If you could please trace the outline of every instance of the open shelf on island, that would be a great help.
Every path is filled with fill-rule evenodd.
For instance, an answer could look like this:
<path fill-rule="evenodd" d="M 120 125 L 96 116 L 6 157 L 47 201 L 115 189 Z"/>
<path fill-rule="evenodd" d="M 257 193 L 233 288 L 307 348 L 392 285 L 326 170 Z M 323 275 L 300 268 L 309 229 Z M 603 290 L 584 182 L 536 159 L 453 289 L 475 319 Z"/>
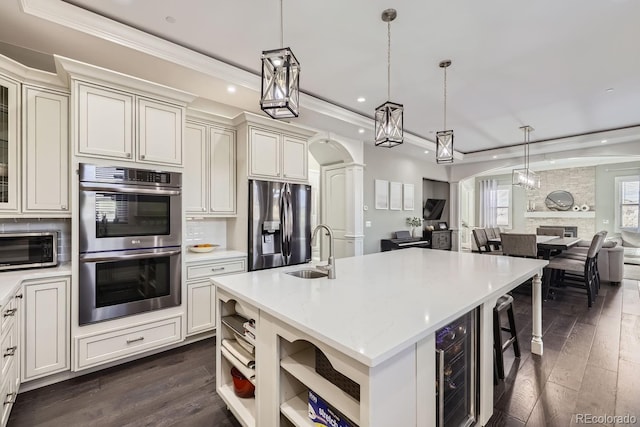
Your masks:
<path fill-rule="evenodd" d="M 256 385 L 255 376 L 255 371 L 245 365 L 229 352 L 226 348 L 222 347 L 220 350 L 222 355 L 228 362 L 239 370 L 254 386 Z"/>
<path fill-rule="evenodd" d="M 284 414 L 296 427 L 314 427 L 314 424 L 308 416 L 308 392 L 305 391 L 297 395 L 285 402 L 281 404 L 280 409 L 282 414 Z"/>
<path fill-rule="evenodd" d="M 358 425 L 360 424 L 360 403 L 355 399 L 335 385 L 318 374 L 315 370 L 315 347 L 311 346 L 281 360 L 280 364 L 283 369 L 321 397 L 348 418 Z"/>
<path fill-rule="evenodd" d="M 256 405 L 255 398 L 240 398 L 234 393 L 232 384 L 222 384 L 218 391 L 219 395 L 224 399 L 227 404 L 229 409 L 244 426 L 251 427 L 256 426 L 255 415 Z"/>

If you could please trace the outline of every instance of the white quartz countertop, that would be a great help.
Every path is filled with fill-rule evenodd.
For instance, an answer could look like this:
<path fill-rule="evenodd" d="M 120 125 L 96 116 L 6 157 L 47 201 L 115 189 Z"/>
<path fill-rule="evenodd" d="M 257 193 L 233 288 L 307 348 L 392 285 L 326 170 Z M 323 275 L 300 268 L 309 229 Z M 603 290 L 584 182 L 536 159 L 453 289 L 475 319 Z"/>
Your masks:
<path fill-rule="evenodd" d="M 461 315 L 491 299 L 496 298 L 542 270 L 548 261 L 414 248 L 336 260 L 336 278 L 300 279 L 284 272 L 311 267 L 302 265 L 231 275 L 212 277 L 213 282 L 222 289 L 284 321 L 368 366 L 375 366 L 422 339 Z"/>
<path fill-rule="evenodd" d="M 7 299 L 8 298 L 13 295 L 20 283 L 26 280 L 32 280 L 52 277 L 67 276 L 71 274 L 71 263 L 62 263 L 56 267 L 19 270 L 0 272 L 0 305 L 4 305 Z"/>
<path fill-rule="evenodd" d="M 220 249 L 221 250 L 216 249 L 211 252 L 207 253 L 198 253 L 192 252 L 187 249 L 184 253 L 184 258 L 186 263 L 198 262 L 215 261 L 227 259 L 243 257 L 247 257 L 247 253 L 239 251 L 234 250 Z"/>

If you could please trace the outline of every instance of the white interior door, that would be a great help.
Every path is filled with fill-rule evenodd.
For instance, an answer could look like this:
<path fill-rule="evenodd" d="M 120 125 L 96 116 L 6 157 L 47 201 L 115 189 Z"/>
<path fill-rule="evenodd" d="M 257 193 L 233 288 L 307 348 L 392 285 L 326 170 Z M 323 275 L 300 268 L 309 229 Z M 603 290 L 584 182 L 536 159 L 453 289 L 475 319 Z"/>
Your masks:
<path fill-rule="evenodd" d="M 322 178 L 321 198 L 322 202 L 322 223 L 329 225 L 333 229 L 334 235 L 334 257 L 338 258 L 350 256 L 349 244 L 345 238 L 346 228 L 346 172 L 344 166 L 329 166 L 322 168 L 321 174 Z M 321 247 L 322 260 L 326 260 L 329 254 L 329 241 L 327 237 L 323 236 Z"/>

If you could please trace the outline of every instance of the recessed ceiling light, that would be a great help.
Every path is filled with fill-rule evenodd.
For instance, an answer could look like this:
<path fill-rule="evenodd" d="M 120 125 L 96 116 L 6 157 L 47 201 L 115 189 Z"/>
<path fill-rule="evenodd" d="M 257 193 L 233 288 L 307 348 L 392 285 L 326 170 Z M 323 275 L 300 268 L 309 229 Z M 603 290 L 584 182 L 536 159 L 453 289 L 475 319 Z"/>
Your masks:
<path fill-rule="evenodd" d="M 165 19 L 166 22 L 172 24 L 176 23 L 176 18 L 172 16 L 166 16 Z"/>
<path fill-rule="evenodd" d="M 555 160 L 550 160 L 549 163 L 551 164 L 555 164 Z"/>
<path fill-rule="evenodd" d="M 227 91 L 230 93 L 235 93 L 236 91 L 236 87 L 232 85 L 228 85 L 230 86 L 227 86 Z"/>
<path fill-rule="evenodd" d="M 366 98 L 362 97 L 358 97 L 357 100 L 357 102 L 362 103 L 366 101 Z"/>
<path fill-rule="evenodd" d="M 603 144 L 608 142 L 608 140 L 607 139 L 603 139 L 602 141 L 601 139 L 601 143 L 603 143 Z"/>
<path fill-rule="evenodd" d="M 363 132 L 364 134 L 365 130 L 361 128 L 359 130 L 358 128 L 358 133 L 362 134 Z"/>
<path fill-rule="evenodd" d="M 493 155 L 492 158 L 495 159 L 499 156 L 496 155 Z"/>
<path fill-rule="evenodd" d="M 430 151 L 426 150 L 425 149 L 424 154 L 429 154 L 429 152 Z"/>
<path fill-rule="evenodd" d="M 606 91 L 608 93 L 612 93 L 614 90 L 614 88 L 607 88 Z"/>

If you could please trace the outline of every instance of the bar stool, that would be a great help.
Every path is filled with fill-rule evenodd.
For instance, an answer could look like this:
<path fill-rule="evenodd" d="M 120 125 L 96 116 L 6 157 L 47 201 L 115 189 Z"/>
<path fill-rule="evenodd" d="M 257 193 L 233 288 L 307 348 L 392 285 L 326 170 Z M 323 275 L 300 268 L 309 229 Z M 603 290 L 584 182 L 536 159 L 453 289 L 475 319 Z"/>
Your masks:
<path fill-rule="evenodd" d="M 499 297 L 493 310 L 494 353 L 495 357 L 498 376 L 501 380 L 505 378 L 503 352 L 512 344 L 515 357 L 519 358 L 521 354 L 518 341 L 513 308 L 513 297 L 508 294 Z M 500 313 L 506 310 L 509 322 L 509 328 L 502 327 L 500 323 Z M 503 343 L 501 331 L 510 332 L 510 338 Z"/>

